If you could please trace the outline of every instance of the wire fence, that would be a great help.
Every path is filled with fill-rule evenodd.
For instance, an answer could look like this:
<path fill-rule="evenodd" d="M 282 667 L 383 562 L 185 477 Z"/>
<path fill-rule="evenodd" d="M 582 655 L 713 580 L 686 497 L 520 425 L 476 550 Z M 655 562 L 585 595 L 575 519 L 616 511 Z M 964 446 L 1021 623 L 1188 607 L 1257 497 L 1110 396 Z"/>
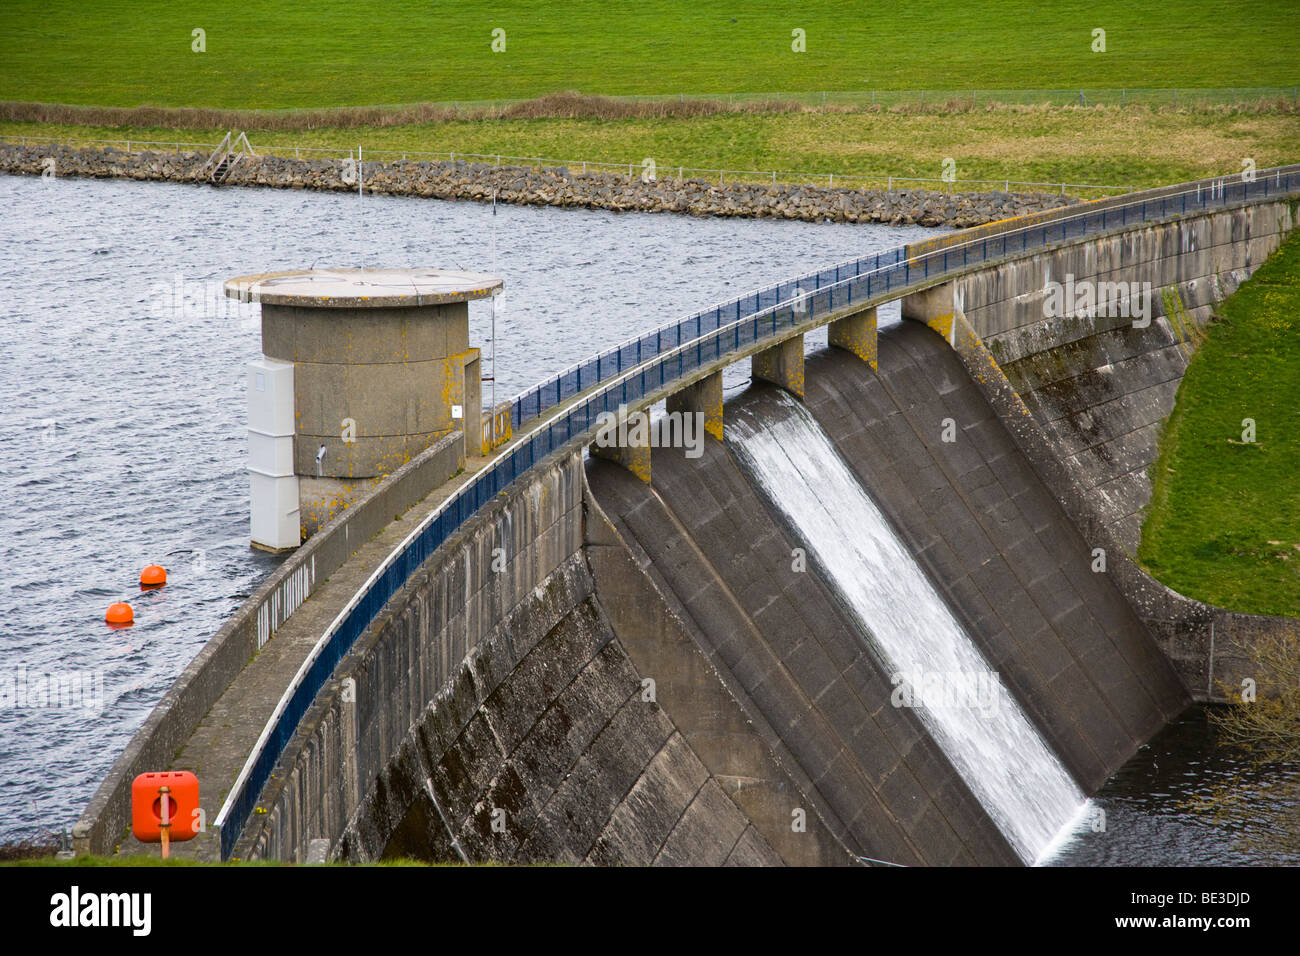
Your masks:
<path fill-rule="evenodd" d="M 360 152 L 367 162 L 436 162 L 494 167 L 560 171 L 570 175 L 615 175 L 652 183 L 664 179 L 679 182 L 694 180 L 719 184 L 797 185 L 849 189 L 882 189 L 889 191 L 913 186 L 934 191 L 949 192 L 1034 191 L 1088 198 L 1129 193 L 1139 188 L 1131 184 L 1111 185 L 996 179 L 973 179 L 956 177 L 912 177 L 881 173 L 829 173 L 783 170 L 758 170 L 697 167 L 661 164 L 649 158 L 631 163 L 447 151 L 428 151 L 357 147 L 323 147 L 288 145 L 261 145 L 256 148 L 257 155 L 306 160 L 354 160 Z M 129 153 L 168 150 L 176 153 L 212 150 L 217 145 L 176 141 L 67 139 L 33 136 L 0 136 L 0 142 L 16 142 L 23 146 L 41 143 L 71 147 L 80 146 L 120 148 Z"/>
<path fill-rule="evenodd" d="M 387 603 L 454 532 L 511 483 L 556 452 L 592 438 L 601 415 L 641 402 L 703 368 L 714 367 L 763 340 L 775 339 L 847 309 L 897 297 L 902 291 L 964 272 L 970 266 L 1133 223 L 1243 202 L 1262 201 L 1300 194 L 1300 166 L 1261 171 L 1256 177 L 1209 180 L 1091 206 L 1086 210 L 1023 226 L 1009 220 L 999 233 L 984 229 L 980 237 L 965 242 L 921 244 L 923 251 L 909 256 L 909 246 L 860 261 L 851 275 L 841 274 L 848 264 L 836 268 L 837 280 L 811 291 L 797 284 L 793 296 L 780 298 L 786 282 L 734 304 L 734 320 L 721 324 L 733 306 L 722 306 L 699 315 L 718 317 L 719 324 L 683 342 L 680 321 L 659 331 L 672 330 L 669 344 L 655 337 L 657 353 L 643 356 L 653 336 L 638 338 L 635 365 L 628 345 L 619 350 L 619 360 L 606 368 L 598 357 L 525 394 L 539 394 L 537 409 L 554 407 L 568 397 L 579 399 L 533 427 L 427 517 L 377 568 L 325 631 L 282 696 L 218 814 L 222 860 L 229 859 L 273 771 L 313 701 L 329 681 L 334 670 Z M 583 368 L 593 372 L 597 380 L 583 386 Z M 554 402 L 545 392 L 554 387 Z M 592 390 L 583 397 L 580 386 Z"/>

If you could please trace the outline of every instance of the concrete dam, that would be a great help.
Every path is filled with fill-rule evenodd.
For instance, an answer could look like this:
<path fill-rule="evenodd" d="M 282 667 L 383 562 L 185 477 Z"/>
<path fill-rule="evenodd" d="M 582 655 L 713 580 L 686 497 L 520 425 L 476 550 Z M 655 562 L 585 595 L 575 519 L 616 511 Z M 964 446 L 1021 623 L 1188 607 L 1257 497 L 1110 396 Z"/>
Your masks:
<path fill-rule="evenodd" d="M 195 769 L 213 830 L 184 846 L 201 859 L 504 861 L 650 865 L 1031 865 L 1086 811 L 1085 798 L 1193 700 L 1208 700 L 1237 675 L 1255 634 L 1298 631 L 1298 622 L 1213 609 L 1161 587 L 1132 561 L 1159 430 L 1190 354 L 1188 335 L 1293 229 L 1300 169 L 1261 172 L 1263 183 L 1193 183 L 981 227 L 810 276 L 641 338 L 606 358 L 517 400 L 510 435 L 496 448 L 467 420 L 310 537 L 189 669 L 106 779 L 73 834 L 84 851 L 147 852 L 124 833 L 130 777 L 146 769 Z M 1148 314 L 1054 314 L 1044 296 L 1068 274 L 1073 281 L 1146 283 Z M 596 442 L 597 413 L 634 414 L 667 404 L 654 441 Z M 748 358 L 753 383 L 724 403 L 721 370 Z M 670 440 L 676 412 L 704 423 L 698 444 Z M 876 306 L 900 297 L 904 321 L 877 330 Z M 825 324 L 830 347 L 805 355 L 803 334 Z M 474 504 L 437 525 L 473 489 Z"/>

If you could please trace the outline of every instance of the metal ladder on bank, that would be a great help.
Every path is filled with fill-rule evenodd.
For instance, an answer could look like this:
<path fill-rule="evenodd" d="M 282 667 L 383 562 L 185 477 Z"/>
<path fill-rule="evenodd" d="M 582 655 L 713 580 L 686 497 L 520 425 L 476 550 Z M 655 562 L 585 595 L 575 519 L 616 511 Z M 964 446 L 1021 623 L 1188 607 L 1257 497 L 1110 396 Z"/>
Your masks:
<path fill-rule="evenodd" d="M 233 131 L 229 131 L 210 156 L 204 168 L 209 171 L 209 181 L 218 186 L 227 180 L 234 166 L 246 156 L 255 158 L 257 154 L 253 151 L 244 131 L 235 138 Z"/>

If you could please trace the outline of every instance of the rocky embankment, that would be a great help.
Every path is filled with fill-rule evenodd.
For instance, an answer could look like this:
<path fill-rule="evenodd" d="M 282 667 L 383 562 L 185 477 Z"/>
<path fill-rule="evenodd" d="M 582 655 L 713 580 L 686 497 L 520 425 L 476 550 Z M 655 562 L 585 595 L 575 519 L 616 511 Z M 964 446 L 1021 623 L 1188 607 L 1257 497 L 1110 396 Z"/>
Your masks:
<path fill-rule="evenodd" d="M 417 161 L 369 162 L 364 162 L 364 185 L 367 192 L 455 200 L 491 201 L 494 191 L 498 202 L 646 212 L 671 212 L 697 215 L 967 227 L 1078 202 L 1075 198 L 1053 194 L 949 193 L 920 190 L 868 190 L 800 185 L 708 182 L 700 179 L 642 181 L 641 177 L 609 173 L 576 173 L 567 169 Z M 132 152 L 111 148 L 0 144 L 0 173 L 124 179 L 209 183 L 208 154 L 191 152 Z M 231 169 L 226 185 L 345 191 L 356 190 L 356 164 L 349 160 L 245 157 Z"/>

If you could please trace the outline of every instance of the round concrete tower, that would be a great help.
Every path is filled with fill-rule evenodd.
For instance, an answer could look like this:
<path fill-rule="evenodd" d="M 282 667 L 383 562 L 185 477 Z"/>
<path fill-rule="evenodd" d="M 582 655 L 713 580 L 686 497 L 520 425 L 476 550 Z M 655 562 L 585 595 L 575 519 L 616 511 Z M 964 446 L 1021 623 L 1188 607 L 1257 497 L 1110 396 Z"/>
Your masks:
<path fill-rule="evenodd" d="M 371 480 L 390 473 L 453 430 L 468 434 L 471 453 L 477 453 L 480 430 L 480 352 L 468 344 L 468 301 L 497 294 L 502 280 L 483 274 L 432 269 L 362 269 L 340 268 L 260 274 L 227 280 L 226 295 L 261 304 L 263 358 L 249 364 L 249 467 L 252 496 L 252 536 L 254 545 L 276 550 L 293 548 L 369 486 Z"/>

